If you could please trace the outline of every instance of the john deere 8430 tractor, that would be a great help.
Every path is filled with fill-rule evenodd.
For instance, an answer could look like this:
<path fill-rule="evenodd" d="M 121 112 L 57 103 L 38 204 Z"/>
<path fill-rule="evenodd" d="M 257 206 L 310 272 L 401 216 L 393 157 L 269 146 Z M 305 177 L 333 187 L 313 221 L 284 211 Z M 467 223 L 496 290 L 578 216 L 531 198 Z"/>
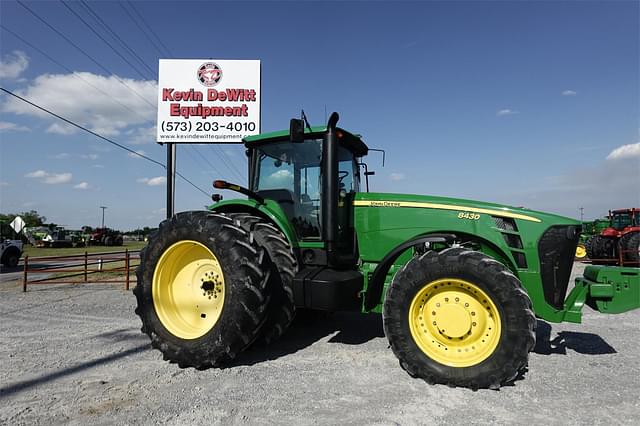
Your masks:
<path fill-rule="evenodd" d="M 236 191 L 248 197 L 214 203 L 208 211 L 181 212 L 163 222 L 142 253 L 135 293 L 143 330 L 166 359 L 185 367 L 205 368 L 225 365 L 254 342 L 271 343 L 285 332 L 298 308 L 332 311 L 348 310 L 382 314 L 385 333 L 400 364 L 408 373 L 432 383 L 479 388 L 496 388 L 513 380 L 524 369 L 536 339 L 536 316 L 551 322 L 580 322 L 584 303 L 604 313 L 620 313 L 640 306 L 640 281 L 638 268 L 588 267 L 571 292 L 566 295 L 581 224 L 570 218 L 489 203 L 443 197 L 365 192 L 361 180 L 361 160 L 369 151 L 361 137 L 336 127 L 339 116 L 333 112 L 326 126 L 312 128 L 300 120 L 292 119 L 289 130 L 245 138 L 249 164 L 248 188 L 223 181 L 214 181 L 215 188 Z"/>

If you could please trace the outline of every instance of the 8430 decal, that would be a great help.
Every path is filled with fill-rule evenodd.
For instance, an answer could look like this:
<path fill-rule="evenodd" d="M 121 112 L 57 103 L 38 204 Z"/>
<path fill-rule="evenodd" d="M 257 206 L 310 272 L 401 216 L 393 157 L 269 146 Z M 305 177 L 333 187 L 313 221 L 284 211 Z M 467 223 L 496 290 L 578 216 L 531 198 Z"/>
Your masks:
<path fill-rule="evenodd" d="M 479 220 L 481 215 L 477 213 L 463 212 L 459 212 L 457 216 L 460 219 Z"/>

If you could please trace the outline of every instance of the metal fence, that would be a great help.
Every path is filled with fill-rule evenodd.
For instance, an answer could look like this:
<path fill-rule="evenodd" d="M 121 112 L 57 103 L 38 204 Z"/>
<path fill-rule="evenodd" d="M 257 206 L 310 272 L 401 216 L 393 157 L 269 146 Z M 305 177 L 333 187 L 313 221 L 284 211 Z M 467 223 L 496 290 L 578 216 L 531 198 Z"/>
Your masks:
<path fill-rule="evenodd" d="M 131 275 L 139 264 L 139 250 L 133 251 L 126 250 L 120 252 L 86 253 L 78 255 L 62 256 L 24 257 L 23 282 L 23 292 L 27 291 L 28 285 L 53 284 L 109 283 L 124 283 L 124 289 L 128 291 L 130 287 Z M 29 274 L 36 275 L 35 279 L 29 279 Z M 44 273 L 46 277 L 38 277 Z"/>
<path fill-rule="evenodd" d="M 611 258 L 594 259 L 588 258 L 581 260 L 581 263 L 606 265 L 617 266 L 636 267 L 640 267 L 640 261 L 636 260 L 629 260 L 630 254 L 636 252 L 633 250 L 623 250 L 621 246 L 618 246 L 617 257 Z"/>

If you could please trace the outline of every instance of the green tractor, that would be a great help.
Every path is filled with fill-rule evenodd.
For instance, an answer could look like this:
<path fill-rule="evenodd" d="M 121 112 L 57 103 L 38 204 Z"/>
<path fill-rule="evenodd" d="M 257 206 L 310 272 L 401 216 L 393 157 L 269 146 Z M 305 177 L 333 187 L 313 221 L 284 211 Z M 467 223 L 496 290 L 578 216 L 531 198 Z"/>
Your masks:
<path fill-rule="evenodd" d="M 337 127 L 338 115 L 333 112 L 326 126 L 312 128 L 302 120 L 291 120 L 289 130 L 248 137 L 244 140 L 249 160 L 249 188 L 217 180 L 213 187 L 235 191 L 249 198 L 218 201 L 207 211 L 181 212 L 162 222 L 142 253 L 135 292 L 142 329 L 165 358 L 183 367 L 205 368 L 225 365 L 252 344 L 269 343 L 282 336 L 298 310 L 347 311 L 382 314 L 384 331 L 400 364 L 409 374 L 425 381 L 472 388 L 498 388 L 523 373 L 536 340 L 536 316 L 551 322 L 580 322 L 584 303 L 602 312 L 623 312 L 640 306 L 640 279 L 637 268 L 590 268 L 566 297 L 576 247 L 580 234 L 580 223 L 569 218 L 490 203 L 441 197 L 368 192 L 361 187 L 362 158 L 370 151 L 359 136 Z"/>
<path fill-rule="evenodd" d="M 592 237 L 601 233 L 605 229 L 609 226 L 609 219 L 596 219 L 593 221 L 582 222 L 582 230 L 578 244 L 576 250 L 575 258 L 578 260 L 582 260 L 588 258 L 587 248 L 587 244 Z"/>

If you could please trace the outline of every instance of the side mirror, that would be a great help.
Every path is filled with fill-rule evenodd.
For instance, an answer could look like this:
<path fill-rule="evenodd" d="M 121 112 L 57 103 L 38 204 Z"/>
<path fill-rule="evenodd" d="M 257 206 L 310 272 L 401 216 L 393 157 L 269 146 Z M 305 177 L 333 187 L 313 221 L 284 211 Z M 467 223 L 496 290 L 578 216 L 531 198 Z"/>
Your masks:
<path fill-rule="evenodd" d="M 290 119 L 290 141 L 293 143 L 300 143 L 304 142 L 304 129 L 305 127 L 303 119 Z"/>

